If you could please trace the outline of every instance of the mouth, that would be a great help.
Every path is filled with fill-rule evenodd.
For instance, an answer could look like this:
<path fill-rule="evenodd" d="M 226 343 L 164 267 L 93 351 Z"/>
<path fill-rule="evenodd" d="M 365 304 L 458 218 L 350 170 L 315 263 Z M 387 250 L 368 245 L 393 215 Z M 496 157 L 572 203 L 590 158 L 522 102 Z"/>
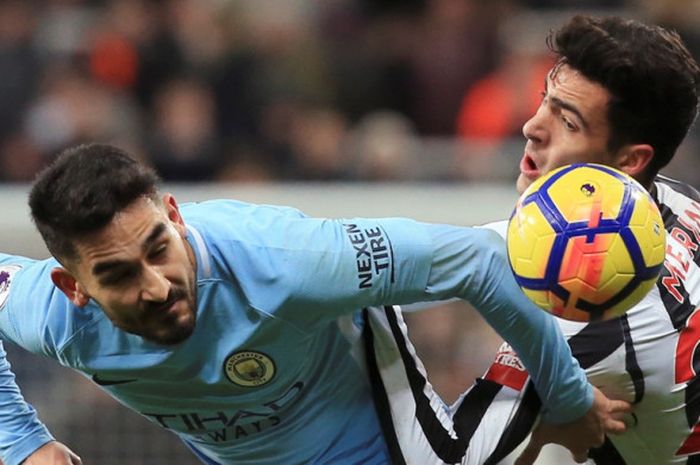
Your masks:
<path fill-rule="evenodd" d="M 196 310 L 186 292 L 175 289 L 166 300 L 160 303 L 152 302 L 143 306 L 138 320 L 124 329 L 129 332 L 140 336 L 149 341 L 160 345 L 171 346 L 181 343 L 189 337 L 194 330 L 196 318 Z"/>
<path fill-rule="evenodd" d="M 533 158 L 526 152 L 525 152 L 521 160 L 519 169 L 524 176 L 530 180 L 534 181 L 536 179 L 540 176 L 540 171 L 535 162 Z"/>
<path fill-rule="evenodd" d="M 182 299 L 176 299 L 172 301 L 168 303 L 167 303 L 160 308 L 160 311 L 167 315 L 174 313 L 176 310 L 177 305 L 180 301 Z"/>
<path fill-rule="evenodd" d="M 172 298 L 160 305 L 151 307 L 147 313 L 153 317 L 160 318 L 167 318 L 176 315 L 178 312 L 178 307 L 180 302 L 184 300 L 182 297 L 177 296 L 177 297 Z"/>

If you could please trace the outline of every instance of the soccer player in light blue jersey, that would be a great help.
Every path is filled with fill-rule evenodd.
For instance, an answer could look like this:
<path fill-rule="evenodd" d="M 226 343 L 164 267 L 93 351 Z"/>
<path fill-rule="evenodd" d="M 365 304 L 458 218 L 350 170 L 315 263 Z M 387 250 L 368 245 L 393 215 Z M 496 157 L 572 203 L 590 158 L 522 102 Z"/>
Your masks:
<path fill-rule="evenodd" d="M 155 174 L 113 146 L 86 145 L 67 150 L 39 177 L 30 194 L 31 215 L 54 258 L 40 261 L 0 253 L 0 332 L 3 338 L 81 372 L 126 406 L 177 435 L 206 465 L 383 464 L 392 463 L 370 392 L 362 346 L 363 308 L 458 297 L 468 300 L 520 354 L 546 407 L 544 420 L 577 430 L 564 444 L 578 454 L 602 442 L 604 432 L 620 432 L 625 426 L 612 416 L 629 408 L 625 402 L 610 401 L 588 385 L 553 319 L 533 306 L 520 292 L 508 270 L 498 235 L 488 230 L 424 224 L 405 219 L 360 219 L 338 220 L 308 218 L 295 209 L 221 200 L 179 206 L 171 195 L 158 194 Z M 53 439 L 21 397 L 4 356 L 0 352 L 0 451 L 5 465 L 78 464 L 80 459 Z"/>

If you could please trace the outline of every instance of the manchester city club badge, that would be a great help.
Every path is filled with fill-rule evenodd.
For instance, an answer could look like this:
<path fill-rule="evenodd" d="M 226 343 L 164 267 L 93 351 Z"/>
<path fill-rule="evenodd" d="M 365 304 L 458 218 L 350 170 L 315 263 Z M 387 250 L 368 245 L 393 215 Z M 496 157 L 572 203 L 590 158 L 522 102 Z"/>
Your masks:
<path fill-rule="evenodd" d="M 257 387 L 268 383 L 274 377 L 276 369 L 273 360 L 268 356 L 260 352 L 254 351 L 239 351 L 230 355 L 224 363 L 224 371 L 229 380 L 235 384 L 244 387 Z"/>

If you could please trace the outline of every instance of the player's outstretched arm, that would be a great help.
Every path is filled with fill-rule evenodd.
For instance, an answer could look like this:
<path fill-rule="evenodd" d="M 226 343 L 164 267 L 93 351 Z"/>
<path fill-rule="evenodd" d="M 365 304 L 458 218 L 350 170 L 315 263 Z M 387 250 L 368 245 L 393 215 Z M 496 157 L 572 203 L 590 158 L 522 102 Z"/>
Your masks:
<path fill-rule="evenodd" d="M 1 342 L 0 343 L 0 457 L 4 465 L 38 465 L 71 464 L 71 462 L 51 461 L 27 461 L 26 459 L 48 444 L 52 443 L 54 439 L 43 424 L 39 421 L 33 408 L 25 402 L 14 379 Z M 53 449 L 57 446 L 51 446 L 47 449 Z"/>
<path fill-rule="evenodd" d="M 586 457 L 589 449 L 602 445 L 605 434 L 623 431 L 625 424 L 614 419 L 613 414 L 630 410 L 630 404 L 620 401 L 611 401 L 587 382 L 585 374 L 574 359 L 557 323 L 552 316 L 535 307 L 520 291 L 508 266 L 500 238 L 494 234 L 477 233 L 473 230 L 452 243 L 458 247 L 466 247 L 471 253 L 456 269 L 434 266 L 431 275 L 432 288 L 436 289 L 452 281 L 460 281 L 454 286 L 462 288 L 458 294 L 473 304 L 479 312 L 500 335 L 513 346 L 531 375 L 536 388 L 543 402 L 543 421 L 535 441 L 519 465 L 528 465 L 528 456 L 534 458 L 545 442 L 555 442 L 567 447 L 578 460 Z M 448 238 L 453 233 L 445 230 L 439 243 L 448 245 L 439 251 L 443 257 L 454 254 Z M 457 277 L 463 274 L 467 280 Z M 445 263 L 451 260 L 441 259 Z"/>
<path fill-rule="evenodd" d="M 56 441 L 51 441 L 38 449 L 27 458 L 21 465 L 83 465 L 80 457 L 70 450 L 68 447 L 61 443 Z"/>
<path fill-rule="evenodd" d="M 536 389 L 543 403 L 542 413 L 546 421 L 562 424 L 578 419 L 590 409 L 593 403 L 593 393 L 584 372 L 575 361 L 559 327 L 553 317 L 535 306 L 520 290 L 509 267 L 502 240 L 495 232 L 486 229 L 434 227 L 429 229 L 436 245 L 428 286 L 429 292 L 442 298 L 456 295 L 470 302 L 496 332 L 514 348 L 531 376 Z"/>
<path fill-rule="evenodd" d="M 619 434 L 624 432 L 626 428 L 625 423 L 619 417 L 631 411 L 631 405 L 625 401 L 609 400 L 601 391 L 594 387 L 594 401 L 590 410 L 582 417 L 572 422 L 564 424 L 553 424 L 545 422 L 540 422 L 533 432 L 528 444 L 516 461 L 514 465 L 530 465 L 534 463 L 544 445 L 552 442 L 568 448 L 577 464 L 586 462 L 591 444 L 595 447 L 603 445 L 605 434 Z"/>

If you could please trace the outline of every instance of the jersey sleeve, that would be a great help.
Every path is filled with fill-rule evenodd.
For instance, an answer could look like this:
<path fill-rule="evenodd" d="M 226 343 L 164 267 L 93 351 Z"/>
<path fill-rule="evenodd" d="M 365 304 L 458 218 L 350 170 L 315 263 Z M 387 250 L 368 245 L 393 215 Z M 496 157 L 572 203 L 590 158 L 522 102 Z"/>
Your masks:
<path fill-rule="evenodd" d="M 70 314 L 64 311 L 58 312 L 50 331 L 48 322 L 51 314 L 59 305 L 67 303 L 67 299 L 55 299 L 56 290 L 49 275 L 51 267 L 56 265 L 53 261 L 38 261 L 18 256 L 0 254 L 0 281 L 4 279 L 4 283 L 0 284 L 0 338 L 8 340 L 32 353 L 55 357 L 60 338 L 65 336 L 61 331 L 67 331 L 70 326 Z"/>
<path fill-rule="evenodd" d="M 54 439 L 43 424 L 38 420 L 35 410 L 25 402 L 20 392 L 0 341 L 0 456 L 4 465 L 20 465 L 30 454 L 43 445 Z"/>
<path fill-rule="evenodd" d="M 232 258 L 243 271 L 241 283 L 257 308 L 276 312 L 276 316 L 292 322 L 303 330 L 309 330 L 321 322 L 365 307 L 451 299 L 457 297 L 469 301 L 495 330 L 516 349 L 533 378 L 545 406 L 545 416 L 551 422 L 566 422 L 582 416 L 592 405 L 593 393 L 553 318 L 536 307 L 521 292 L 510 271 L 501 238 L 489 229 L 425 224 L 406 219 L 361 219 L 335 220 L 295 217 L 278 224 L 270 220 L 244 245 L 238 244 Z"/>
<path fill-rule="evenodd" d="M 32 406 L 25 402 L 16 383 L 4 350 L 0 341 L 0 456 L 5 465 L 17 465 L 24 461 L 30 454 L 53 438 L 47 429 L 38 419 L 35 411 Z M 0 335 L 2 339 L 9 340 L 25 348 L 38 352 L 41 345 L 38 338 L 40 324 L 35 320 L 44 321 L 32 312 L 39 307 L 29 307 L 35 303 L 26 301 L 24 306 L 17 303 L 22 300 L 19 295 L 26 294 L 36 296 L 41 294 L 39 283 L 22 283 L 23 272 L 35 267 L 36 262 L 25 258 L 0 254 Z M 23 307 L 27 312 L 20 312 Z"/>
<path fill-rule="evenodd" d="M 548 422 L 563 423 L 579 418 L 592 406 L 593 392 L 576 360 L 572 358 L 571 352 L 554 317 L 536 307 L 520 290 L 509 268 L 502 241 L 499 235 L 487 229 L 472 229 L 466 234 L 458 229 L 439 228 L 432 231 L 435 245 L 433 262 L 440 265 L 432 268 L 427 289 L 431 295 L 456 295 L 470 302 L 496 332 L 516 350 L 528 371 L 543 402 L 543 416 Z"/>

